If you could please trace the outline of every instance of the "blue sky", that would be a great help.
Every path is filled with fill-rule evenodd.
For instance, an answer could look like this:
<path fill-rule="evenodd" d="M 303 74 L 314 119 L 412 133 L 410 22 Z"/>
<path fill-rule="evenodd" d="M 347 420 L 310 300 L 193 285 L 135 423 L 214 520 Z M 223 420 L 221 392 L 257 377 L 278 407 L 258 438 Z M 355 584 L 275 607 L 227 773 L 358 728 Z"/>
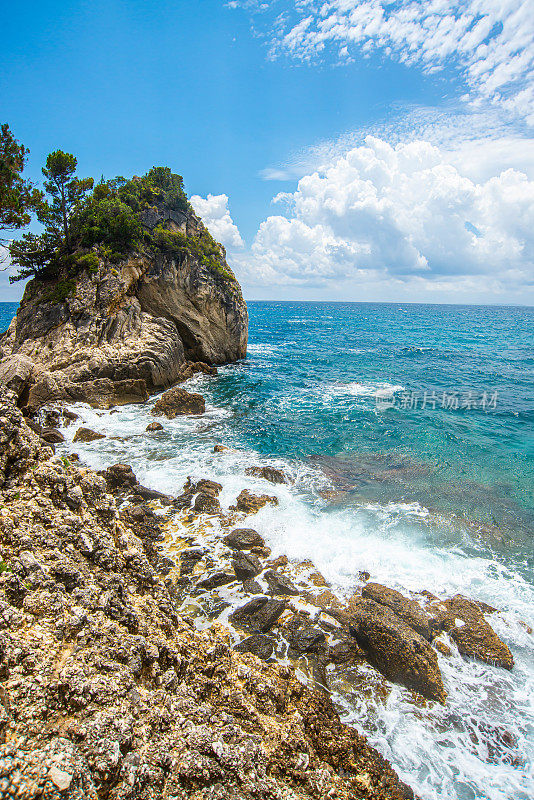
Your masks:
<path fill-rule="evenodd" d="M 488 0 L 483 13 L 474 0 L 466 22 L 459 6 L 431 0 L 408 20 L 401 0 L 396 18 L 380 0 L 329 2 L 222 2 L 72 1 L 12 4 L 4 12 L 1 88 L 3 117 L 31 152 L 27 175 L 38 181 L 46 154 L 57 147 L 77 155 L 80 175 L 139 175 L 155 164 L 165 164 L 184 175 L 187 190 L 211 230 L 223 240 L 248 298 L 413 300 L 472 302 L 534 302 L 531 237 L 534 166 L 531 56 L 526 2 Z M 1 299 L 16 299 L 21 286 L 9 287 L 0 279 Z M 480 52 L 502 49 L 502 60 Z"/>

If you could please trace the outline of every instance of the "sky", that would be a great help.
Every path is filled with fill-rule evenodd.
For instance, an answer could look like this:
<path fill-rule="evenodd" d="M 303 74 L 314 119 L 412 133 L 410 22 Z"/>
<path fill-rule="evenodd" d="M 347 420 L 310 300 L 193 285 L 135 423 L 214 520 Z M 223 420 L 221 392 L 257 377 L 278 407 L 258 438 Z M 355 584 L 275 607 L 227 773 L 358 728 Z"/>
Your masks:
<path fill-rule="evenodd" d="M 30 0 L 23 4 L 4 4 L 0 82 L 1 118 L 31 151 L 26 175 L 38 183 L 47 153 L 59 148 L 77 155 L 79 176 L 141 175 L 155 165 L 167 165 L 183 176 L 193 207 L 224 246 L 247 299 L 497 303 L 534 304 L 534 0 L 232 0 L 160 1 L 138 0 Z M 9 270 L 0 273 L 0 300 L 19 300 L 23 284 L 8 285 Z"/>

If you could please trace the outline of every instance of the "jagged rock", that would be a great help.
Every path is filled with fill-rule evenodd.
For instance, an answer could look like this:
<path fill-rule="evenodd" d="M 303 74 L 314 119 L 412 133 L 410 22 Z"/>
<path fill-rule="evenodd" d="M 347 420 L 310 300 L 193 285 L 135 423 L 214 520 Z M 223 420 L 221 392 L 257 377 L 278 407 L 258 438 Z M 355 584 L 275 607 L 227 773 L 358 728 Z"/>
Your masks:
<path fill-rule="evenodd" d="M 156 402 L 151 413 L 154 415 L 164 415 L 169 419 L 173 419 L 177 416 L 182 415 L 199 415 L 205 413 L 205 401 L 201 394 L 195 393 L 190 393 L 179 387 L 175 387 L 166 391 Z"/>
<path fill-rule="evenodd" d="M 235 575 L 221 571 L 217 571 L 201 579 L 197 582 L 196 586 L 206 590 L 208 590 L 231 583 L 235 580 Z"/>
<path fill-rule="evenodd" d="M 505 643 L 500 639 L 486 620 L 478 604 L 459 594 L 444 602 L 453 618 L 453 623 L 448 632 L 462 654 L 466 656 L 476 658 L 481 661 L 511 670 L 514 664 L 513 656 Z"/>
<path fill-rule="evenodd" d="M 196 565 L 204 556 L 207 552 L 205 548 L 188 548 L 180 552 L 181 571 L 181 575 L 190 575 Z"/>
<path fill-rule="evenodd" d="M 275 496 L 261 495 L 254 495 L 247 490 L 242 490 L 236 501 L 236 505 L 231 507 L 232 509 L 240 511 L 246 514 L 256 513 L 268 503 L 275 505 L 278 505 L 278 500 Z"/>
<path fill-rule="evenodd" d="M 220 514 L 222 510 L 220 503 L 217 498 L 210 494 L 204 492 L 200 492 L 195 496 L 194 508 L 197 513 L 212 514 Z"/>
<path fill-rule="evenodd" d="M 164 426 L 160 423 L 156 421 L 153 422 L 148 424 L 146 428 L 146 432 L 153 432 L 160 431 L 164 429 Z"/>
<path fill-rule="evenodd" d="M 253 634 L 237 644 L 234 648 L 237 652 L 247 653 L 251 653 L 266 661 L 271 657 L 274 651 L 274 640 L 268 636 L 261 634 Z"/>
<path fill-rule="evenodd" d="M 283 470 L 268 466 L 253 466 L 245 469 L 245 473 L 248 475 L 263 478 L 268 481 L 275 484 L 286 484 L 290 482 Z"/>
<path fill-rule="evenodd" d="M 263 537 L 253 529 L 235 529 L 224 537 L 223 540 L 227 545 L 233 549 L 240 550 L 249 550 L 256 547 L 263 548 L 265 544 Z"/>
<path fill-rule="evenodd" d="M 46 441 L 53 444 L 65 442 L 65 438 L 62 433 L 58 430 L 54 428 L 43 428 L 41 432 L 41 437 Z"/>
<path fill-rule="evenodd" d="M 103 474 L 109 489 L 109 491 L 114 492 L 119 489 L 123 490 L 135 487 L 139 483 L 130 465 L 126 464 L 118 463 L 107 468 Z"/>
<path fill-rule="evenodd" d="M 300 594 L 300 592 L 288 577 L 280 573 L 270 570 L 265 573 L 264 577 L 268 584 L 270 594 L 274 595 L 291 596 L 296 596 Z"/>
<path fill-rule="evenodd" d="M 119 508 L 103 477 L 66 459 L 55 458 L 50 447 L 31 431 L 6 391 L 0 386 L 0 539 L 3 559 L 19 571 L 0 575 L 0 676 L 7 689 L 0 704 L 0 795 L 53 800 L 154 800 L 158 798 L 281 798 L 354 800 L 360 794 L 371 800 L 402 800 L 410 795 L 387 761 L 354 730 L 341 722 L 330 697 L 300 683 L 292 666 L 262 663 L 252 654 L 229 648 L 226 632 L 217 627 L 199 629 L 183 611 L 182 585 L 173 576 L 162 581 L 157 573 L 160 556 L 155 544 L 162 530 L 161 520 L 144 505 Z M 77 488 L 84 498 L 83 516 L 72 512 L 63 499 Z M 281 601 L 263 598 L 262 607 Z"/>
<path fill-rule="evenodd" d="M 198 480 L 194 480 L 189 476 L 183 488 L 184 493 L 192 495 L 198 492 L 210 495 L 214 497 L 218 496 L 222 489 L 222 484 L 216 482 L 208 479 L 203 478 Z"/>
<path fill-rule="evenodd" d="M 296 653 L 300 654 L 312 651 L 317 651 L 325 642 L 326 638 L 323 631 L 306 620 L 296 615 L 284 624 L 282 631 L 289 644 L 291 649 Z"/>
<path fill-rule="evenodd" d="M 421 635 L 417 633 L 389 608 L 368 599 L 362 599 L 359 604 L 353 604 L 353 613 L 349 630 L 374 666 L 388 678 L 418 692 L 429 699 L 444 703 L 446 696 L 436 654 L 430 645 Z"/>
<path fill-rule="evenodd" d="M 371 599 L 390 608 L 402 619 L 428 641 L 431 641 L 436 632 L 431 626 L 431 619 L 423 610 L 419 604 L 415 601 L 405 597 L 399 592 L 377 583 L 367 583 L 362 590 L 362 597 Z"/>
<path fill-rule="evenodd" d="M 142 379 L 132 379 L 112 380 L 106 377 L 91 380 L 65 384 L 61 392 L 60 396 L 75 402 L 84 402 L 96 408 L 110 409 L 117 405 L 138 404 L 146 402 L 149 398 L 149 394 L 146 381 Z M 28 407 L 39 407 L 41 400 L 41 396 L 37 394 L 39 386 L 31 387 L 28 402 Z"/>
<path fill-rule="evenodd" d="M 365 659 L 365 652 L 362 650 L 354 639 L 343 639 L 328 647 L 328 659 L 335 664 L 344 664 L 353 662 L 358 659 Z"/>
<path fill-rule="evenodd" d="M 263 593 L 263 590 L 261 586 L 257 581 L 249 579 L 243 582 L 242 588 L 245 593 L 254 595 Z"/>
<path fill-rule="evenodd" d="M 72 442 L 77 442 L 88 443 L 97 440 L 105 438 L 105 435 L 94 431 L 94 430 L 84 427 L 80 427 L 76 432 Z"/>
<path fill-rule="evenodd" d="M 238 626 L 245 627 L 258 632 L 266 632 L 273 626 L 286 608 L 285 602 L 265 597 L 255 597 L 243 606 L 239 608 L 230 615 L 230 620 Z"/>
<path fill-rule="evenodd" d="M 237 578 L 242 581 L 246 581 L 260 574 L 263 568 L 261 562 L 255 555 L 248 553 L 238 552 L 231 561 Z"/>

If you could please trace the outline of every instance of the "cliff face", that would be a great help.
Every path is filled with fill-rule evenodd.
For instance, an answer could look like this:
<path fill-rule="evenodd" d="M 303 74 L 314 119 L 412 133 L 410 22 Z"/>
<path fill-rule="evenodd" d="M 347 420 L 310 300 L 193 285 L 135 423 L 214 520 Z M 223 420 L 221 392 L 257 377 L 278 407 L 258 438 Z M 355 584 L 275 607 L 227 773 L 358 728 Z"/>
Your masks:
<path fill-rule="evenodd" d="M 236 361 L 247 354 L 248 315 L 239 285 L 226 263 L 224 249 L 221 245 L 217 268 L 193 252 L 133 252 L 116 266 L 100 259 L 97 266 L 80 271 L 74 279 L 51 282 L 32 281 L 27 288 L 18 313 L 1 343 L 0 379 L 18 393 L 20 405 L 36 406 L 53 399 L 78 399 L 105 406 L 116 403 L 141 400 L 175 382 L 185 361 L 190 360 L 218 364 Z M 203 229 L 202 223 L 195 215 L 155 209 L 142 215 L 142 223 L 148 231 L 157 226 L 195 238 Z"/>

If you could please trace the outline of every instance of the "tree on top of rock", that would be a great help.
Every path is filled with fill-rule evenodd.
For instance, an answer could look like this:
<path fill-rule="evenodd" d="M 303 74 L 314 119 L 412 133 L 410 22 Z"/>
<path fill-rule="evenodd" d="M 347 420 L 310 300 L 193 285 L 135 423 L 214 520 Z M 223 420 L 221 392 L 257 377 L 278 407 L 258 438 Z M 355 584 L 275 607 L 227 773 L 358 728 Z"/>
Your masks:
<path fill-rule="evenodd" d="M 0 129 L 0 230 L 15 230 L 29 224 L 32 212 L 40 205 L 43 196 L 41 192 L 33 187 L 32 182 L 21 177 L 30 151 L 16 140 L 8 125 L 4 123 Z"/>

